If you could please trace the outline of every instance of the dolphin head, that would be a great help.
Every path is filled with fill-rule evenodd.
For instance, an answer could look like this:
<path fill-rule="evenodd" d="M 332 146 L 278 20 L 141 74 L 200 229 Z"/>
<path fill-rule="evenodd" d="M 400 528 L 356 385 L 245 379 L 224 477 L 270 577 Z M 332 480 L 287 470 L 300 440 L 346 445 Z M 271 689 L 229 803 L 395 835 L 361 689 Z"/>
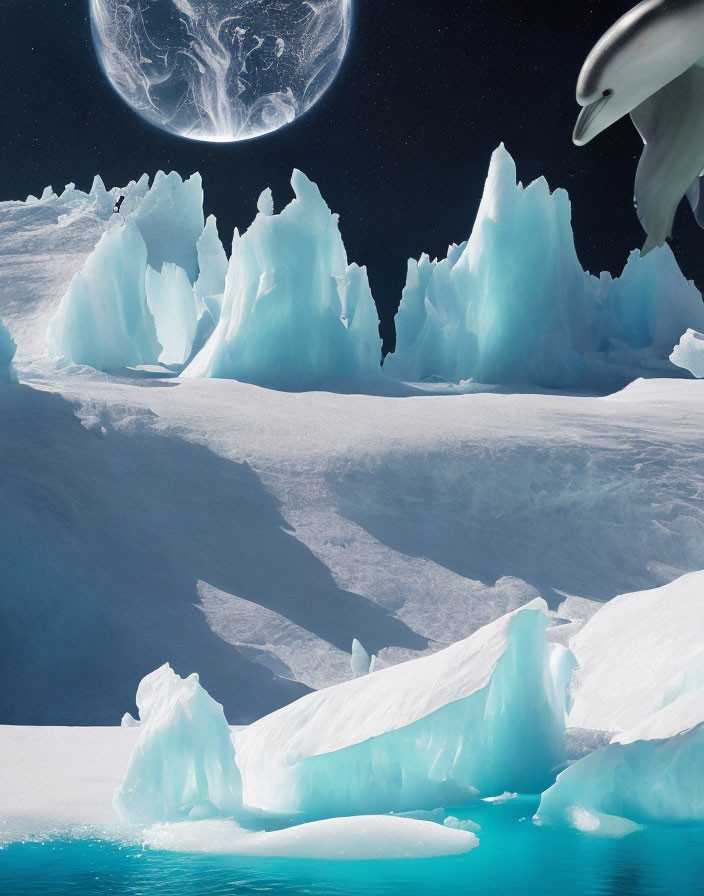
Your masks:
<path fill-rule="evenodd" d="M 575 144 L 583 145 L 681 74 L 704 55 L 704 1 L 693 0 L 675 3 L 670 0 L 644 0 L 618 20 L 602 37 L 589 54 L 579 75 L 576 96 L 577 101 L 583 108 L 576 123 L 573 138 Z"/>

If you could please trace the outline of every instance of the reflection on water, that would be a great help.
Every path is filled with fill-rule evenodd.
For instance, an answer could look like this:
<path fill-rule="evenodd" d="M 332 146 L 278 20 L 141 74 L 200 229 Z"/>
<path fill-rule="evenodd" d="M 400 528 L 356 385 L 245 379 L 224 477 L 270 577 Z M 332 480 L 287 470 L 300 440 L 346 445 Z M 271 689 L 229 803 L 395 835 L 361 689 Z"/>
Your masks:
<path fill-rule="evenodd" d="M 479 848 L 465 856 L 441 859 L 343 863 L 302 860 L 249 859 L 167 853 L 97 841 L 80 841 L 14 844 L 0 851 L 0 894 L 4 896 L 110 894 L 138 895 L 164 893 L 174 896 L 221 896 L 268 893 L 325 896 L 364 894 L 368 896 L 431 896 L 435 894 L 535 894 L 541 896 L 669 896 L 677 894 L 704 894 L 704 827 L 650 827 L 619 841 L 534 826 L 530 820 L 538 802 L 524 797 L 501 805 L 479 805 L 455 815 L 476 820 L 481 826 Z"/>

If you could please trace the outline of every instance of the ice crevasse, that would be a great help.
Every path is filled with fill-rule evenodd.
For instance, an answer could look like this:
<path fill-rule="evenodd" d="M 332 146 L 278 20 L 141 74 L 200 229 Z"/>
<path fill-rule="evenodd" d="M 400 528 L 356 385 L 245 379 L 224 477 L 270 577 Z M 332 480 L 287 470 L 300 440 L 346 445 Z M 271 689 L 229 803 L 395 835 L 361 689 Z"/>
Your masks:
<path fill-rule="evenodd" d="M 191 353 L 197 329 L 197 311 L 193 288 L 184 269 L 170 262 L 165 262 L 159 272 L 148 265 L 146 272 L 146 296 L 148 307 L 154 318 L 157 336 L 161 349 L 158 360 L 166 364 L 182 365 L 187 361 Z"/>

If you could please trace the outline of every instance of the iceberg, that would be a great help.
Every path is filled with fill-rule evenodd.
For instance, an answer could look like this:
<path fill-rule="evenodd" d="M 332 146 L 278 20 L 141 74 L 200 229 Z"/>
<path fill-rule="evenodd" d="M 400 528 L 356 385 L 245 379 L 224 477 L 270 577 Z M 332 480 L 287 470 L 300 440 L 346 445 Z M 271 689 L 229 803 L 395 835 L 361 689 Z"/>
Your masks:
<path fill-rule="evenodd" d="M 496 384 L 565 388 L 622 385 L 652 369 L 671 376 L 677 372 L 668 357 L 684 330 L 704 323 L 704 306 L 694 285 L 684 278 L 668 246 L 642 257 L 634 251 L 619 279 L 603 273 L 599 279 L 584 271 L 577 257 L 571 225 L 571 209 L 567 193 L 560 188 L 552 193 L 543 177 L 525 187 L 516 181 L 516 165 L 502 143 L 493 154 L 479 210 L 468 242 L 450 247 L 446 259 L 431 261 L 427 255 L 409 263 L 407 279 L 396 320 L 397 343 L 395 352 L 385 358 L 385 371 L 393 376 L 414 382 L 437 376 L 455 383 L 465 380 Z"/>
<path fill-rule="evenodd" d="M 620 596 L 605 604 L 569 642 L 580 668 L 574 673 L 570 689 L 572 704 L 568 718 L 569 728 L 612 731 L 610 742 L 569 766 L 542 797 L 537 819 L 607 836 L 622 836 L 649 822 L 688 822 L 704 820 L 704 780 L 700 772 L 704 758 L 704 646 L 700 635 L 704 627 L 704 570 L 684 576 L 660 588 Z M 614 650 L 614 633 L 618 633 L 618 646 Z"/>
<path fill-rule="evenodd" d="M 691 372 L 696 378 L 704 378 L 704 334 L 689 328 L 682 336 L 670 356 L 670 360 L 676 365 Z"/>
<path fill-rule="evenodd" d="M 378 375 L 381 346 L 376 312 L 364 268 L 348 265 L 336 215 L 331 213 L 315 185 L 296 169 L 291 180 L 296 198 L 278 214 L 274 214 L 270 190 L 260 197 L 257 216 L 249 229 L 241 236 L 235 231 L 220 319 L 210 339 L 181 376 L 231 378 L 266 387 L 293 391 L 311 389 L 342 378 L 365 378 Z"/>
<path fill-rule="evenodd" d="M 138 688 L 136 700 L 139 711 L 141 734 L 132 752 L 123 783 L 115 794 L 113 805 L 119 816 L 127 821 L 141 823 L 205 818 L 236 813 L 241 807 L 241 784 L 230 733 L 221 705 L 211 698 L 201 685 L 195 672 L 183 680 L 166 664 L 144 678 Z"/>
<path fill-rule="evenodd" d="M 13 361 L 17 347 L 8 330 L 0 318 L 0 384 L 10 384 L 16 382 L 17 378 L 13 366 Z"/>
<path fill-rule="evenodd" d="M 538 792 L 553 780 L 552 769 L 564 760 L 565 697 L 561 682 L 554 681 L 551 669 L 552 646 L 546 641 L 546 603 L 538 598 L 444 650 L 315 692 L 257 721 L 236 735 L 237 761 L 242 776 L 244 804 L 275 812 L 304 812 L 317 817 L 422 809 L 469 803 L 482 795 L 510 792 Z"/>
<path fill-rule="evenodd" d="M 536 820 L 556 825 L 565 824 L 587 832 L 612 836 L 622 836 L 637 830 L 641 823 L 683 823 L 704 821 L 704 778 L 701 773 L 704 756 L 704 687 L 681 696 L 631 730 L 615 736 L 611 743 L 579 760 L 562 772 L 553 786 L 542 795 Z"/>
<path fill-rule="evenodd" d="M 171 262 L 164 262 L 160 273 L 148 265 L 146 273 L 146 300 L 155 321 L 157 338 L 162 347 L 158 360 L 166 364 L 182 365 L 190 358 L 197 329 L 197 310 L 193 288 L 185 271 Z"/>
<path fill-rule="evenodd" d="M 146 301 L 145 280 L 147 261 L 147 248 L 134 221 L 128 218 L 124 225 L 105 232 L 81 271 L 74 276 L 56 314 L 50 320 L 47 337 L 49 356 L 70 363 L 90 366 L 102 370 L 156 363 L 161 352 L 154 321 Z"/>

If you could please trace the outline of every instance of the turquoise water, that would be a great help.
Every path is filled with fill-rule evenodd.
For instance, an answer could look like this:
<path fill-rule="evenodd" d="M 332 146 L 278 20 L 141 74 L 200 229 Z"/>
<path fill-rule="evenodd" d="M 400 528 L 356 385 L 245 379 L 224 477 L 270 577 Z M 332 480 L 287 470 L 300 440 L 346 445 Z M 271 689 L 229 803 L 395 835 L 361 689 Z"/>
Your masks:
<path fill-rule="evenodd" d="M 267 893 L 324 896 L 363 894 L 368 896 L 453 894 L 534 894 L 538 896 L 638 896 L 704 894 L 704 827 L 648 828 L 621 840 L 600 839 L 573 832 L 548 830 L 518 819 L 531 816 L 538 803 L 523 798 L 498 806 L 474 807 L 463 815 L 481 823 L 481 846 L 466 856 L 436 859 L 363 862 L 330 862 L 175 854 L 97 841 L 59 841 L 10 845 L 0 852 L 0 895 L 8 896 L 48 896 L 118 894 L 129 896 L 218 896 Z"/>

